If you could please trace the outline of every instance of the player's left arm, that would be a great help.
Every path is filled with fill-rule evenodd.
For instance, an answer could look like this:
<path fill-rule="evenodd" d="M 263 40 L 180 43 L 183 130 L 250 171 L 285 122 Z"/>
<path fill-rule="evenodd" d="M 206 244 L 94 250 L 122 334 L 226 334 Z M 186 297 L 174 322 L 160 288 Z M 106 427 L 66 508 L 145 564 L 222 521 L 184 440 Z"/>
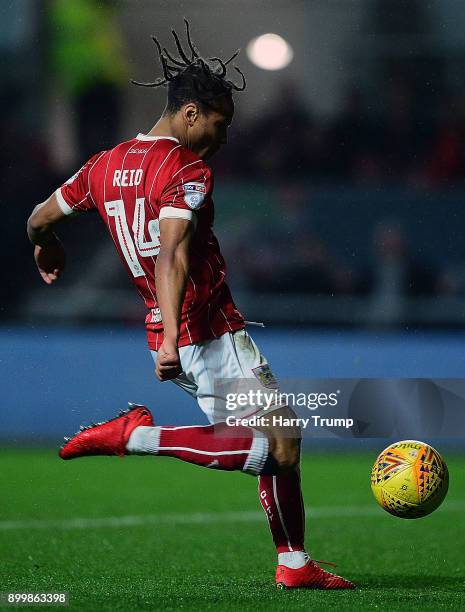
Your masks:
<path fill-rule="evenodd" d="M 184 300 L 189 268 L 189 251 L 193 230 L 193 222 L 185 218 L 168 218 L 160 220 L 160 250 L 156 260 L 155 273 L 157 297 L 162 317 L 164 329 L 164 340 L 158 352 L 156 368 L 156 376 L 162 381 L 177 377 L 182 372 L 178 348 L 178 344 L 182 305 Z"/>
<path fill-rule="evenodd" d="M 65 253 L 63 245 L 56 234 L 54 230 L 57 223 L 66 216 L 59 204 L 55 192 L 44 202 L 35 207 L 27 222 L 27 231 L 29 239 L 34 246 L 34 258 L 39 272 L 45 283 L 50 284 L 57 280 L 60 275 L 63 271 L 65 266 Z"/>

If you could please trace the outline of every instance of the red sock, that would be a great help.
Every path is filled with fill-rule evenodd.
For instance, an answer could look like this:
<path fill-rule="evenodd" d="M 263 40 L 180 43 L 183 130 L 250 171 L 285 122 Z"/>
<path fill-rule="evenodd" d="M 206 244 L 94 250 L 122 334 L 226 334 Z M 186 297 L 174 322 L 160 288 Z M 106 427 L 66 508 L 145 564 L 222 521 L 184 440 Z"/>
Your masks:
<path fill-rule="evenodd" d="M 240 470 L 255 475 L 259 475 L 268 456 L 268 439 L 260 432 L 248 427 L 230 427 L 221 422 L 220 424 L 207 426 L 175 427 L 160 427 L 150 428 L 154 430 L 159 430 L 159 437 L 152 452 L 158 455 L 172 456 L 187 462 L 206 467 L 224 470 Z"/>
<path fill-rule="evenodd" d="M 300 551 L 304 551 L 305 513 L 302 495 L 299 470 L 293 470 L 273 476 L 259 476 L 259 495 L 261 504 L 267 516 L 274 543 L 278 553 Z"/>

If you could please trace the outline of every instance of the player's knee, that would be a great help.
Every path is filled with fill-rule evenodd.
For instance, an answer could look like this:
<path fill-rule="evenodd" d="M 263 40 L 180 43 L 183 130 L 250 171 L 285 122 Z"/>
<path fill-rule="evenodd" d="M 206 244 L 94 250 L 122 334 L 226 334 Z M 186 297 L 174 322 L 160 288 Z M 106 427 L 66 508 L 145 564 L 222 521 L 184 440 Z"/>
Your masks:
<path fill-rule="evenodd" d="M 287 439 L 280 441 L 276 441 L 272 453 L 280 471 L 285 471 L 297 468 L 300 461 L 300 440 L 296 439 Z"/>

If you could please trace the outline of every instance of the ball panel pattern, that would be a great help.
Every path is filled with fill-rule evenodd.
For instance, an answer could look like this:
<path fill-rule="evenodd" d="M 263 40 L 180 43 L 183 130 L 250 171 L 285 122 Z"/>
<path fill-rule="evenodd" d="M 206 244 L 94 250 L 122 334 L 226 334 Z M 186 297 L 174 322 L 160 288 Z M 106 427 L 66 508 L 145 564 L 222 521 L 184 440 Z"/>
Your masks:
<path fill-rule="evenodd" d="M 447 466 L 438 452 L 428 444 L 412 440 L 406 440 L 392 444 L 381 452 L 374 464 L 371 475 L 371 485 L 376 501 L 389 513 L 402 518 L 418 518 L 431 513 L 441 504 L 448 490 L 448 473 Z"/>

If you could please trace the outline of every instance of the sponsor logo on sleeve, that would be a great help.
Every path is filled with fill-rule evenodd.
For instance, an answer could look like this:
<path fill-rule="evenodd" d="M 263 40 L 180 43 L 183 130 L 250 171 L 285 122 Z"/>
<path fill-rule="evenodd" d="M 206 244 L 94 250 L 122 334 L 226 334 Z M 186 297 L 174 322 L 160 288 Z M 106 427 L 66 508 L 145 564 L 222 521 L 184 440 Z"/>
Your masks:
<path fill-rule="evenodd" d="M 197 182 L 191 182 L 183 184 L 184 196 L 184 201 L 191 209 L 195 210 L 199 208 L 202 204 L 204 200 L 206 192 L 205 184 Z"/>

